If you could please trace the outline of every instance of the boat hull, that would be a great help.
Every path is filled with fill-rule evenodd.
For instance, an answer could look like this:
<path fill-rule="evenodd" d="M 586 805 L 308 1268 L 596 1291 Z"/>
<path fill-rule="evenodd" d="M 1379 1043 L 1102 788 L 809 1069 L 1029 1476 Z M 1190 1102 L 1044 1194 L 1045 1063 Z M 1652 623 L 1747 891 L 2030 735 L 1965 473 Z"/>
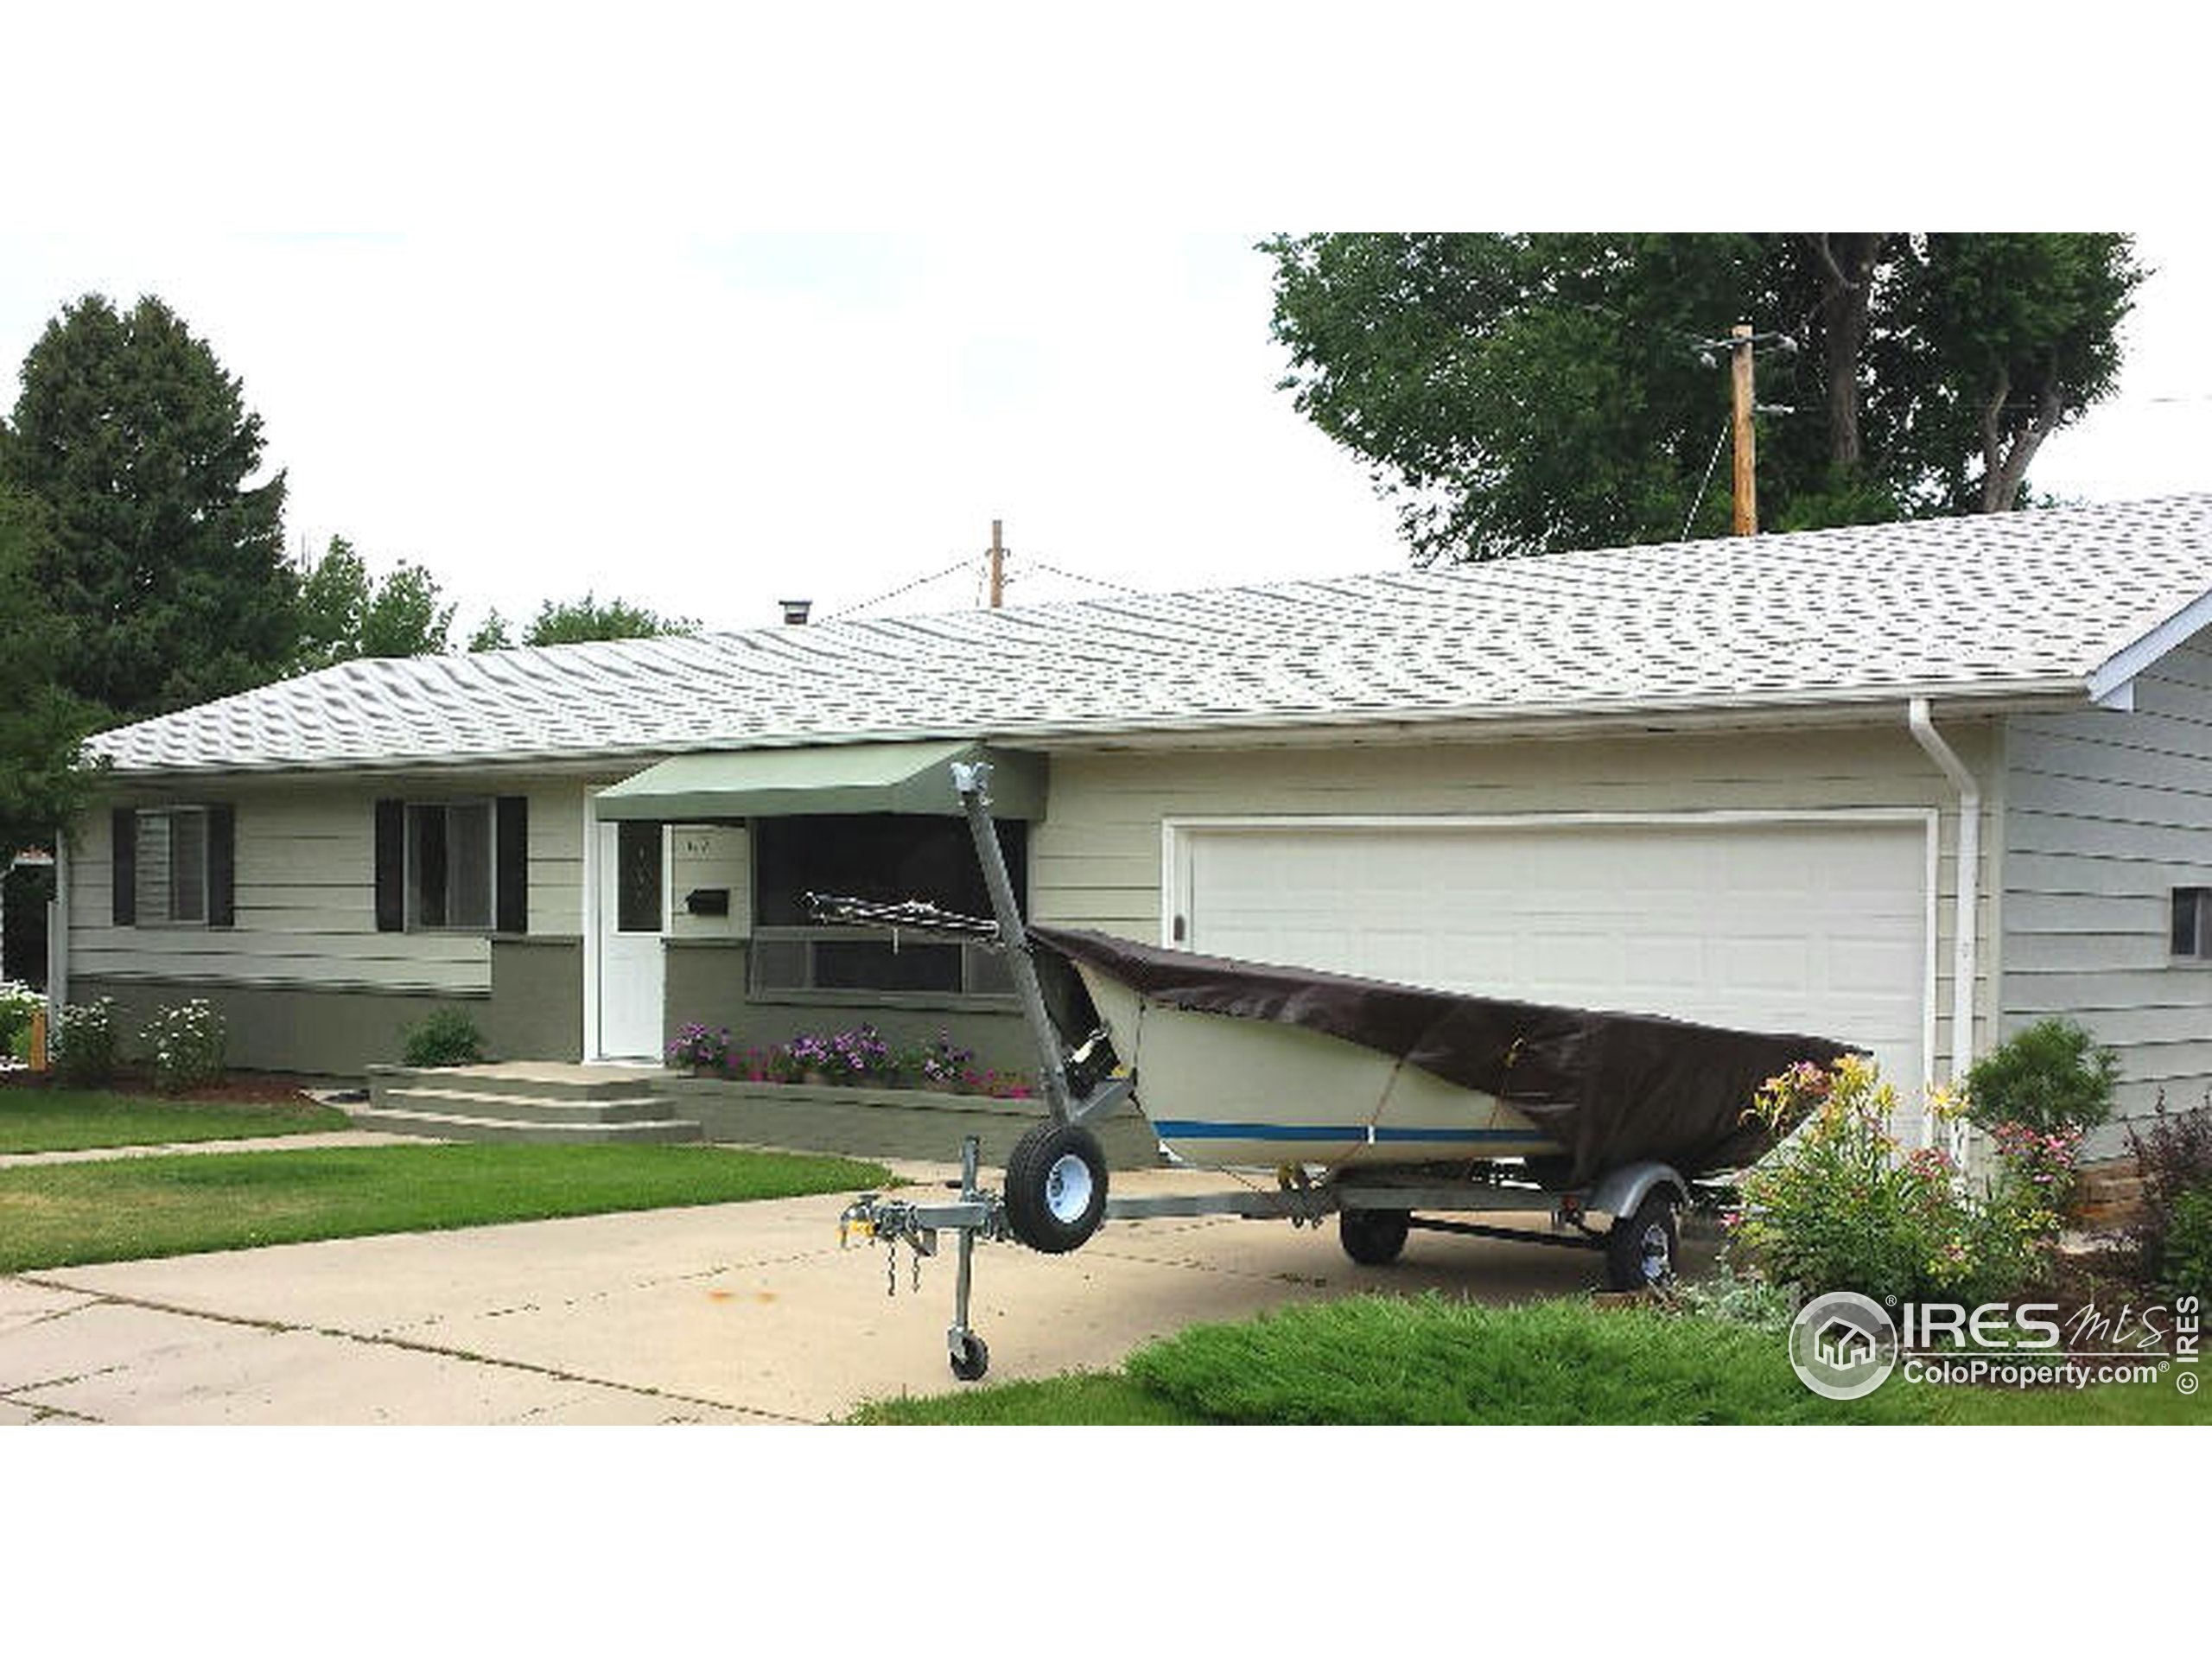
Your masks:
<path fill-rule="evenodd" d="M 1176 1007 L 1148 998 L 1089 963 L 1076 964 L 1121 1061 L 1135 1073 L 1135 1099 L 1164 1145 L 1180 1160 L 1201 1166 L 1274 1170 L 1287 1164 L 1323 1169 L 1443 1164 L 1561 1154 L 1561 1145 L 1496 1096 L 1446 1081 L 1388 1053 L 1301 1026 Z"/>

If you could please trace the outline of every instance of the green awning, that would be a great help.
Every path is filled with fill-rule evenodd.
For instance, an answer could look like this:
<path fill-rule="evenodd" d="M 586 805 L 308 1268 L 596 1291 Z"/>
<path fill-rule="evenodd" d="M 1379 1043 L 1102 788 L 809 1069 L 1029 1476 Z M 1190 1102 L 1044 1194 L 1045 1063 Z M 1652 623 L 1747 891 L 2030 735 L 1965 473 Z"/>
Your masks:
<path fill-rule="evenodd" d="M 594 798 L 597 819 L 695 822 L 778 816 L 880 812 L 957 815 L 962 810 L 949 770 L 955 762 L 988 761 L 992 766 L 988 791 L 995 817 L 1033 820 L 1044 816 L 1046 768 L 1043 756 L 990 749 L 973 741 L 858 744 L 693 753 L 672 757 L 603 791 Z"/>

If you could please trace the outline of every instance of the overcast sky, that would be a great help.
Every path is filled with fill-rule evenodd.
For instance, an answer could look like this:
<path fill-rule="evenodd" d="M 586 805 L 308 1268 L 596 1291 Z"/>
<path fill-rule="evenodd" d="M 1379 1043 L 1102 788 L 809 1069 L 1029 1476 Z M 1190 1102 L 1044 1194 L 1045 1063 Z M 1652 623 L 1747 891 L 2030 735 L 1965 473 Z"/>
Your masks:
<path fill-rule="evenodd" d="M 1005 520 L 1014 601 L 1101 592 L 1037 567 L 1149 590 L 1349 572 L 1402 563 L 1392 516 L 1355 458 L 1323 438 L 1275 387 L 1286 364 L 1268 334 L 1270 263 L 1243 233 L 1024 232 L 1001 235 L 467 235 L 452 231 L 357 237 L 156 234 L 0 237 L 0 359 L 11 371 L 67 298 L 158 293 L 210 342 L 264 420 L 268 461 L 288 474 L 289 539 L 316 549 L 343 533 L 378 567 L 404 557 L 429 565 L 461 605 L 463 630 L 490 607 L 525 617 L 541 599 L 597 590 L 724 627 L 772 622 L 778 599 L 807 596 L 829 615 L 966 560 L 964 569 L 872 609 L 944 609 L 974 603 L 990 519 Z M 2146 232 L 2139 251 L 2157 271 L 2142 289 L 2119 397 L 2046 446 L 2034 482 L 2086 499 L 2129 499 L 2212 484 L 2212 337 L 2202 322 L 2209 238 Z"/>

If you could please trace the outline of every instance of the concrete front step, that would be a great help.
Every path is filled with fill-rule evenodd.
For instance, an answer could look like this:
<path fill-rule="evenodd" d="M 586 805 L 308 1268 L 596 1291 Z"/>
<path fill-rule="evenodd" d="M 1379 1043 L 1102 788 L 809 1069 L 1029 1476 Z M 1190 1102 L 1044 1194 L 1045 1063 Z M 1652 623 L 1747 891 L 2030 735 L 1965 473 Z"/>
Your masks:
<path fill-rule="evenodd" d="M 701 1123 L 678 1116 L 658 1087 L 675 1075 L 658 1069 L 586 1066 L 544 1061 L 442 1068 L 372 1067 L 369 1103 L 353 1116 L 357 1127 L 453 1140 L 583 1143 L 696 1141 L 704 1138 Z"/>
<path fill-rule="evenodd" d="M 355 1128 L 450 1141 L 499 1141 L 539 1144 L 600 1144 L 697 1142 L 703 1138 L 700 1123 L 687 1120 L 666 1119 L 606 1122 L 561 1122 L 524 1121 L 373 1106 L 352 1115 Z"/>
<path fill-rule="evenodd" d="M 410 1085 L 376 1089 L 372 1098 L 377 1108 L 510 1122 L 533 1122 L 558 1125 L 666 1121 L 676 1116 L 671 1102 L 663 1096 L 645 1095 L 613 1098 L 575 1099 Z"/>
<path fill-rule="evenodd" d="M 403 1087 L 464 1090 L 478 1094 L 576 1101 L 631 1099 L 658 1094 L 668 1082 L 682 1075 L 658 1068 L 535 1062 L 514 1062 L 429 1069 L 378 1065 L 367 1068 L 372 1091 L 379 1094 Z"/>

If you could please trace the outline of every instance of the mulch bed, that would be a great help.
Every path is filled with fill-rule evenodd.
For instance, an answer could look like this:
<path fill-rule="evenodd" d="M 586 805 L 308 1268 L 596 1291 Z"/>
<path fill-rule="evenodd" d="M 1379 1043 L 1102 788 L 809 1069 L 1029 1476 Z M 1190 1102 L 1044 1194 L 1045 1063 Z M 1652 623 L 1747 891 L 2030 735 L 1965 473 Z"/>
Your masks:
<path fill-rule="evenodd" d="M 116 1093 L 207 1103 L 299 1104 L 303 1101 L 303 1090 L 332 1086 L 329 1079 L 308 1075 L 276 1072 L 242 1071 L 230 1074 L 220 1082 L 162 1097 L 149 1075 L 130 1067 L 119 1068 L 106 1089 Z M 0 1074 L 0 1090 L 38 1090 L 56 1086 L 51 1074 L 10 1071 Z"/>

